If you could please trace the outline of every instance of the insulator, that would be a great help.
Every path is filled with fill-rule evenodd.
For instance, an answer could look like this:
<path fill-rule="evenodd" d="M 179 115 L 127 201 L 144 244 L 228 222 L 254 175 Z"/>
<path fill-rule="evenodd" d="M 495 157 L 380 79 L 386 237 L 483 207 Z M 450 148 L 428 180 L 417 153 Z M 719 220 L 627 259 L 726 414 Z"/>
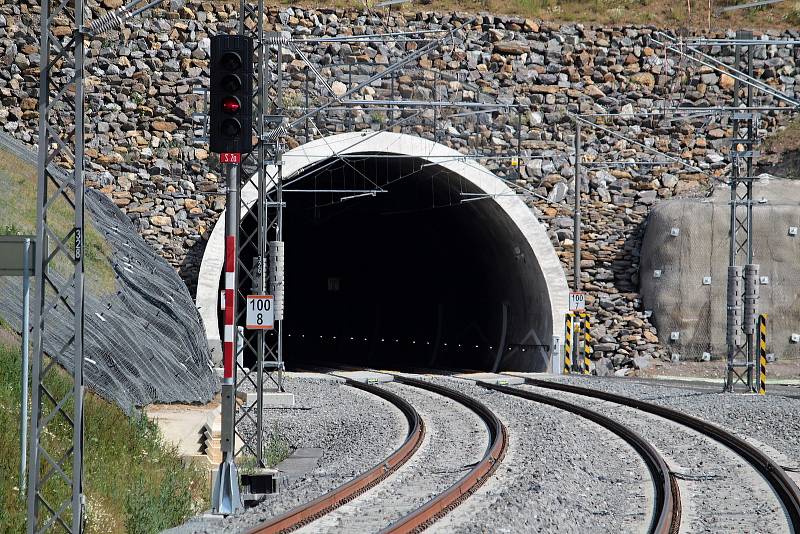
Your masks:
<path fill-rule="evenodd" d="M 286 135 L 287 131 L 284 125 L 281 125 L 276 128 L 271 130 L 264 135 L 264 138 L 269 141 L 275 141 Z"/>
<path fill-rule="evenodd" d="M 287 45 L 291 42 L 287 35 L 282 32 L 268 32 L 264 38 L 265 44 L 270 45 Z"/>
<path fill-rule="evenodd" d="M 758 273 L 759 269 L 759 265 L 755 264 L 747 264 L 744 268 L 744 276 L 743 317 L 743 329 L 746 334 L 755 334 L 755 329 L 756 321 L 758 314 L 757 306 L 759 295 Z"/>
<path fill-rule="evenodd" d="M 759 264 L 748 264 L 744 266 L 744 298 L 757 298 L 759 289 L 758 282 Z"/>
<path fill-rule="evenodd" d="M 740 337 L 742 321 L 742 303 L 741 296 L 742 268 L 739 266 L 729 266 L 728 270 L 727 299 L 726 341 L 728 345 L 741 345 Z"/>
<path fill-rule="evenodd" d="M 98 35 L 118 28 L 130 17 L 130 12 L 123 7 L 114 12 L 110 12 L 103 16 L 93 21 L 90 26 L 91 30 L 94 35 Z"/>
<path fill-rule="evenodd" d="M 284 248 L 284 242 L 280 241 L 271 241 L 269 249 L 269 274 L 272 293 L 274 297 L 273 303 L 274 307 L 276 320 L 283 320 L 284 308 L 284 265 L 285 261 Z"/>
<path fill-rule="evenodd" d="M 727 302 L 729 307 L 735 306 L 738 307 L 741 303 L 741 292 L 742 270 L 741 266 L 730 266 L 728 269 L 728 282 L 727 286 L 728 290 L 727 297 Z"/>

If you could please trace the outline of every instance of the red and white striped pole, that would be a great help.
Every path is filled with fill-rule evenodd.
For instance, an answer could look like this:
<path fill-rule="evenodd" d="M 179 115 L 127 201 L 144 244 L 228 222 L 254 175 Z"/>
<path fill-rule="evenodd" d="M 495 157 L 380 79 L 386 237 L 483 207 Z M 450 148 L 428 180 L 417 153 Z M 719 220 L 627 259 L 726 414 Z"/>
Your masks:
<path fill-rule="evenodd" d="M 212 513 L 230 515 L 243 507 L 239 490 L 238 474 L 234 460 L 235 452 L 235 378 L 236 352 L 237 254 L 239 218 L 238 164 L 240 160 L 240 154 L 220 154 L 226 174 L 227 184 L 225 234 L 225 291 L 223 353 L 223 375 L 221 397 L 221 428 L 222 438 L 221 449 L 223 456 L 215 481 L 212 497 Z"/>
<path fill-rule="evenodd" d="M 224 382 L 233 381 L 236 352 L 235 334 L 236 328 L 235 322 L 236 268 L 236 259 L 237 235 L 227 234 L 225 242 L 225 287 L 224 294 L 225 298 L 224 321 L 223 358 Z"/>

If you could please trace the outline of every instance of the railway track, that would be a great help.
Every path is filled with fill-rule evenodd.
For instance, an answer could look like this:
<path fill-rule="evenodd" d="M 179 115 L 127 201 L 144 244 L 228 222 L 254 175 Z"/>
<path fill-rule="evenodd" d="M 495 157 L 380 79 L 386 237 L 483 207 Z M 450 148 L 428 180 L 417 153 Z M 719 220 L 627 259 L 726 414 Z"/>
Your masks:
<path fill-rule="evenodd" d="M 419 414 L 412 405 L 401 397 L 380 387 L 370 384 L 365 384 L 354 380 L 346 379 L 346 383 L 350 386 L 367 392 L 384 399 L 399 409 L 406 418 L 409 430 L 406 438 L 400 447 L 387 458 L 352 480 L 313 500 L 272 518 L 249 530 L 249 534 L 263 534 L 289 532 L 318 519 L 332 510 L 354 499 L 382 481 L 403 465 L 416 451 L 422 443 L 425 432 L 424 424 Z"/>
<path fill-rule="evenodd" d="M 381 532 L 394 533 L 419 532 L 456 507 L 481 486 L 492 474 L 505 453 L 507 442 L 506 430 L 498 418 L 480 402 L 469 396 L 454 390 L 424 381 L 395 374 L 395 381 L 410 387 L 426 391 L 453 401 L 474 413 L 484 424 L 488 433 L 488 445 L 478 461 L 469 467 L 468 472 L 435 496 L 382 528 Z M 347 379 L 347 384 L 382 397 L 402 410 L 409 423 L 410 433 L 402 446 L 385 461 L 347 483 L 308 503 L 299 506 L 267 521 L 250 530 L 250 534 L 289 532 L 308 525 L 313 531 L 313 522 L 346 503 L 356 507 L 355 499 L 376 488 L 379 483 L 384 481 L 419 451 L 425 435 L 425 423 L 413 406 L 400 396 L 380 386 Z"/>
<path fill-rule="evenodd" d="M 623 406 L 662 418 L 687 428 L 722 445 L 744 460 L 763 477 L 779 501 L 786 515 L 788 532 L 800 532 L 800 490 L 782 467 L 754 446 L 737 436 L 703 420 L 673 409 L 637 399 L 599 390 L 558 382 L 529 378 L 525 378 L 526 385 L 612 403 Z M 481 382 L 482 386 L 491 389 L 516 389 Z M 528 390 L 517 390 L 529 393 L 534 393 Z"/>
<path fill-rule="evenodd" d="M 665 461 L 656 449 L 640 435 L 626 426 L 614 420 L 588 408 L 527 390 L 485 382 L 478 382 L 482 387 L 509 395 L 552 406 L 587 419 L 605 428 L 624 440 L 640 455 L 648 469 L 653 482 L 654 492 L 653 514 L 648 529 L 648 534 L 668 534 L 677 533 L 680 525 L 680 499 L 678 485 Z"/>
<path fill-rule="evenodd" d="M 577 415 L 601 426 L 623 440 L 641 457 L 653 486 L 651 513 L 642 516 L 649 534 L 670 534 L 696 527 L 691 516 L 706 502 L 693 503 L 699 483 L 686 478 L 684 473 L 672 473 L 669 465 L 677 465 L 668 446 L 664 457 L 664 441 L 647 437 L 648 430 L 637 431 L 635 411 L 647 413 L 651 419 L 663 418 L 692 432 L 702 435 L 721 449 L 728 449 L 728 462 L 735 456 L 743 459 L 764 479 L 763 492 L 769 486 L 785 512 L 789 532 L 800 532 L 800 490 L 779 465 L 751 444 L 703 420 L 669 408 L 608 392 L 553 381 L 525 378 L 525 386 L 515 387 L 480 381 L 478 385 L 489 390 L 543 404 Z M 410 429 L 406 441 L 391 457 L 355 479 L 307 504 L 299 506 L 252 529 L 251 533 L 288 532 L 307 525 L 306 532 L 321 532 L 335 530 L 342 525 L 336 517 L 357 516 L 363 512 L 360 507 L 390 501 L 391 486 L 406 483 L 386 480 L 393 472 L 399 478 L 398 470 L 419 451 L 426 433 L 424 418 L 402 396 L 383 387 L 346 379 L 349 385 L 380 396 L 398 407 L 406 416 Z M 489 434 L 488 444 L 482 458 L 459 480 L 411 511 L 379 528 L 372 524 L 364 530 L 395 533 L 420 532 L 458 506 L 490 477 L 505 454 L 508 441 L 506 429 L 495 414 L 471 395 L 428 380 L 424 380 L 403 374 L 389 373 L 400 385 L 425 390 L 432 394 L 446 397 L 468 408 L 482 420 Z M 682 510 L 678 476 L 689 486 L 688 510 Z M 606 403 L 613 403 L 630 409 L 632 419 L 619 421 L 618 410 L 612 411 Z M 710 480 L 704 484 L 713 491 L 724 493 L 726 486 Z M 604 404 L 586 406 L 573 395 Z M 346 503 L 346 507 L 317 522 L 313 522 Z M 732 472 L 724 472 L 728 484 L 737 476 Z M 526 386 L 559 392 L 548 394 Z M 719 501 L 724 502 L 727 495 L 720 495 Z"/>

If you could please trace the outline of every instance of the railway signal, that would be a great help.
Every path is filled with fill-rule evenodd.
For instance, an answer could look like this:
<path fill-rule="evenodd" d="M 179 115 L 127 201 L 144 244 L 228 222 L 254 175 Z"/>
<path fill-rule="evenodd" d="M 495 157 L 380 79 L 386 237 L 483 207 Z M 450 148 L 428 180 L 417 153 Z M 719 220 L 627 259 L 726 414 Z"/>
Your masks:
<path fill-rule="evenodd" d="M 252 126 L 253 122 L 252 102 L 253 92 L 253 40 L 246 35 L 215 35 L 211 40 L 210 93 L 210 131 L 209 135 L 210 151 L 218 153 L 250 153 L 253 148 Z"/>

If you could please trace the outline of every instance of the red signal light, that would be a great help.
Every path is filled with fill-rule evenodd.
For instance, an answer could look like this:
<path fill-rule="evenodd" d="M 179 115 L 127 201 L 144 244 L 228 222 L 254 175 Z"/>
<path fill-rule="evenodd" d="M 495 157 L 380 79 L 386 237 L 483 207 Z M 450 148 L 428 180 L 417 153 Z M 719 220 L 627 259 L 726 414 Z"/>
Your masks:
<path fill-rule="evenodd" d="M 231 96 L 225 96 L 222 101 L 222 107 L 225 112 L 231 114 L 235 114 L 240 110 L 241 106 L 240 102 L 237 97 Z"/>

